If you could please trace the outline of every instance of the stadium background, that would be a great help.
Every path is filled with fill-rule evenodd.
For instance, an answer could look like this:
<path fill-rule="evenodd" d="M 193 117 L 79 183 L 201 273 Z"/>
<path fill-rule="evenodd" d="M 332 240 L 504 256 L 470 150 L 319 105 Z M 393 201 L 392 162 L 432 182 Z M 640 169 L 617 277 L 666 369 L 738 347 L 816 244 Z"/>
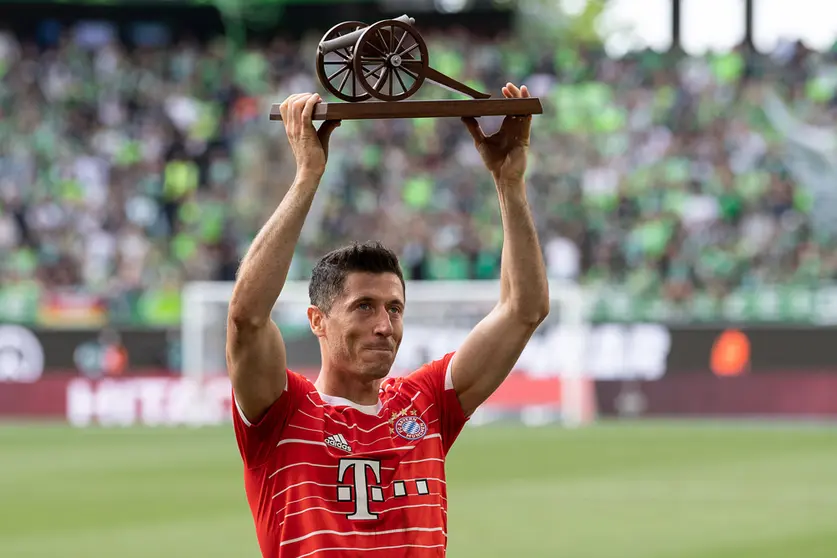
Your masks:
<path fill-rule="evenodd" d="M 573 430 L 531 411 L 550 407 L 562 415 L 560 352 L 547 331 L 481 422 L 494 424 L 466 430 L 450 454 L 450 556 L 832 557 L 837 555 L 837 456 L 832 422 L 837 413 L 837 251 L 837 136 L 837 24 L 825 4 L 803 0 L 647 0 L 595 1 L 383 0 L 355 1 L 68 0 L 0 3 L 0 419 L 0 557 L 257 556 L 223 394 L 212 411 L 195 418 L 183 373 L 183 286 L 194 281 L 230 281 L 245 247 L 289 185 L 294 169 L 281 124 L 267 121 L 269 106 L 293 92 L 318 89 L 313 72 L 314 47 L 327 28 L 344 20 L 375 21 L 408 12 L 428 43 L 432 67 L 494 93 L 508 80 L 526 84 L 544 101 L 545 113 L 534 118 L 530 190 L 550 277 L 584 292 L 587 354 L 584 363 L 595 421 Z M 291 278 L 302 282 L 316 255 L 349 239 L 381 238 L 399 251 L 411 281 L 489 282 L 497 278 L 501 237 L 492 191 L 459 122 L 420 120 L 344 124 L 334 137 L 329 172 L 292 267 Z M 300 337 L 295 366 L 315 371 L 317 353 Z M 420 96 L 446 99 L 450 93 L 425 84 Z"/>

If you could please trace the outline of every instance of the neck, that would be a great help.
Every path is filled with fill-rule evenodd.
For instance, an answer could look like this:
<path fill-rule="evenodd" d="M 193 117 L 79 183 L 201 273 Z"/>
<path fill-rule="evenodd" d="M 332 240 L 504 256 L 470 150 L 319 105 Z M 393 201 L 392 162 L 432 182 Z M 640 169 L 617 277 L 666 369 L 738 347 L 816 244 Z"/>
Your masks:
<path fill-rule="evenodd" d="M 374 405 L 378 403 L 378 392 L 382 379 L 375 379 L 367 380 L 356 376 L 350 373 L 338 373 L 324 365 L 314 385 L 321 394 L 346 399 L 360 405 Z"/>

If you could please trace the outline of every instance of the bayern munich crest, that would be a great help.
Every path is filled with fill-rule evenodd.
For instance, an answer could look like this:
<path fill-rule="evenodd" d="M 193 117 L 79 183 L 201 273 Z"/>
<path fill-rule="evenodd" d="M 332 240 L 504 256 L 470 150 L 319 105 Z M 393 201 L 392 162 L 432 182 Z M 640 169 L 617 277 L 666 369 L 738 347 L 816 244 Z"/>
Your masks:
<path fill-rule="evenodd" d="M 420 417 L 407 415 L 408 416 L 402 416 L 396 420 L 393 426 L 394 431 L 403 438 L 408 440 L 413 441 L 423 438 L 427 432 L 427 425 Z"/>

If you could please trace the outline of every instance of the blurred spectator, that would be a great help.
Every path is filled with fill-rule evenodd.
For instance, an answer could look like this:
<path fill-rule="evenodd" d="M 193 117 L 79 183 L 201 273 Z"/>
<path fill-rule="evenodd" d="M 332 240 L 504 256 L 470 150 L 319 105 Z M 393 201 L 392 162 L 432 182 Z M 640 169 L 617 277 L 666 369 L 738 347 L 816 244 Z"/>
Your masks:
<path fill-rule="evenodd" d="M 186 39 L 169 47 L 129 47 L 108 40 L 83 45 L 63 35 L 57 47 L 42 51 L 2 33 L 0 47 L 0 298 L 21 311 L 48 291 L 70 290 L 107 298 L 113 308 L 139 308 L 151 322 L 178 315 L 177 293 L 184 280 L 233 280 L 237 263 L 260 226 L 286 191 L 295 170 L 279 124 L 267 121 L 268 106 L 294 92 L 318 88 L 309 59 L 317 37 L 297 44 L 282 39 L 232 54 L 222 41 L 203 45 Z M 545 113 L 534 118 L 529 185 L 550 277 L 593 284 L 620 284 L 632 293 L 685 301 L 699 293 L 720 298 L 738 288 L 780 283 L 813 285 L 836 277 L 835 236 L 819 227 L 811 215 L 837 208 L 817 203 L 789 165 L 783 136 L 765 116 L 764 94 L 775 91 L 795 118 L 816 126 L 833 126 L 837 119 L 836 86 L 822 69 L 836 69 L 834 53 L 816 54 L 791 45 L 776 57 L 740 51 L 701 58 L 645 52 L 615 61 L 593 48 L 570 50 L 556 44 L 554 56 L 533 56 L 517 41 L 488 42 L 463 32 L 426 35 L 437 69 L 481 89 L 496 92 L 508 80 L 528 84 L 544 101 Z M 351 239 L 382 238 L 400 252 L 408 277 L 418 279 L 490 279 L 498 276 L 502 235 L 493 186 L 459 120 L 347 121 L 334 136 L 330 166 L 291 270 L 291 279 L 305 278 L 317 254 Z M 428 83 L 416 98 L 447 98 L 451 94 Z M 500 120 L 486 117 L 482 125 L 491 132 Z"/>

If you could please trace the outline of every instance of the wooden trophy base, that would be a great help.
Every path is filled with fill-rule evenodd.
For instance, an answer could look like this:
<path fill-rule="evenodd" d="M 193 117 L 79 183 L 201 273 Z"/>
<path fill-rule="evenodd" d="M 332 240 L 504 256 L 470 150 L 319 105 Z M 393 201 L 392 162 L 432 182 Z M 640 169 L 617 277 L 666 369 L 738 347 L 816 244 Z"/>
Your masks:
<path fill-rule="evenodd" d="M 454 117 L 505 116 L 509 115 L 522 116 L 542 113 L 543 109 L 539 98 L 510 98 L 414 101 L 409 100 L 393 102 L 379 101 L 318 103 L 314 110 L 313 120 L 343 120 L 439 118 Z M 271 106 L 270 121 L 282 121 L 278 103 Z"/>

